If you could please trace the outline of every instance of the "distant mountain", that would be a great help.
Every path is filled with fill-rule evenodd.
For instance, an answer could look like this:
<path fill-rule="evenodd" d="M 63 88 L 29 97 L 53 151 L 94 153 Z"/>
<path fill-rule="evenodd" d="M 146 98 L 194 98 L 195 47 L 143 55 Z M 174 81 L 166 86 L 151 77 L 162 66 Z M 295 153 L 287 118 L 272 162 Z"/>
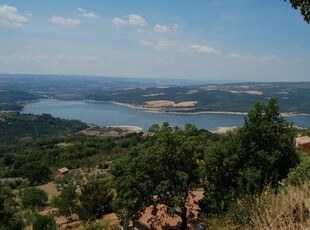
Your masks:
<path fill-rule="evenodd" d="M 258 101 L 266 102 L 270 97 L 277 97 L 281 108 L 281 112 L 302 113 L 306 113 L 310 114 L 310 82 L 256 82 L 213 84 L 206 84 L 201 81 L 189 80 L 161 79 L 150 79 L 128 78 L 106 77 L 53 75 L 14 75 L 2 74 L 0 77 L 0 89 L 3 89 L 2 94 L 2 98 L 7 98 L 2 103 L 0 110 L 8 110 L 8 100 L 12 100 L 9 105 L 16 110 L 21 107 L 20 102 L 41 98 L 53 98 L 63 100 L 77 100 L 112 101 L 131 104 L 136 106 L 156 109 L 168 112 L 190 112 L 211 111 L 234 112 L 248 112 L 255 104 Z"/>

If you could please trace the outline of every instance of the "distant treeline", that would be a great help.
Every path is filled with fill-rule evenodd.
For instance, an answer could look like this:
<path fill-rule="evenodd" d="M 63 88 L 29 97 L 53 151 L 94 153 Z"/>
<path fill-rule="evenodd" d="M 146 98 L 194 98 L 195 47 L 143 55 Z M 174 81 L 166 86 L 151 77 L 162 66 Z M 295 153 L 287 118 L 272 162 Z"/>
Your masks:
<path fill-rule="evenodd" d="M 35 95 L 31 93 L 13 90 L 0 90 L 0 111 L 20 111 L 23 107 L 25 102 L 33 100 L 37 100 L 41 98 L 40 96 Z"/>
<path fill-rule="evenodd" d="M 12 144 L 19 143 L 36 140 L 36 139 L 51 135 L 64 134 L 73 133 L 81 130 L 86 128 L 87 124 L 84 123 L 77 120 L 66 120 L 58 118 L 55 118 L 48 114 L 38 115 L 27 114 L 11 113 L 0 113 L 0 144 Z"/>

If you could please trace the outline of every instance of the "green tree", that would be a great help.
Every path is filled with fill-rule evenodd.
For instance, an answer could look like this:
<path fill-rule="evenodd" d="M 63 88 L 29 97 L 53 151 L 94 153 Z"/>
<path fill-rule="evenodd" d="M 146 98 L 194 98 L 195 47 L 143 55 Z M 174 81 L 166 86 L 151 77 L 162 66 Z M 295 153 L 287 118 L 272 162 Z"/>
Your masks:
<path fill-rule="evenodd" d="M 243 165 L 246 170 L 239 172 L 244 175 L 245 181 L 239 181 L 241 187 L 248 187 L 250 192 L 261 191 L 265 185 L 277 186 L 279 181 L 285 179 L 291 168 L 294 168 L 299 162 L 299 155 L 295 146 L 295 132 L 291 123 L 287 122 L 279 112 L 279 107 L 276 98 L 271 98 L 266 105 L 258 102 L 253 110 L 249 112 L 249 113 L 245 120 L 244 126 L 238 134 L 241 142 L 243 154 Z M 249 168 L 252 168 L 253 173 L 257 175 L 257 179 L 251 178 L 252 177 L 247 178 L 246 175 Z"/>
<path fill-rule="evenodd" d="M 305 21 L 308 23 L 310 22 L 310 1 L 308 0 L 290 0 L 290 2 L 293 8 L 295 9 L 299 9 L 301 14 L 302 15 L 303 15 Z"/>
<path fill-rule="evenodd" d="M 54 217 L 51 215 L 44 216 L 42 215 L 38 215 L 37 214 L 36 219 L 33 225 L 33 230 L 56 230 L 57 228 L 57 226 Z"/>
<path fill-rule="evenodd" d="M 81 193 L 79 196 L 79 201 L 78 212 L 80 219 L 85 221 L 97 219 L 101 218 L 103 214 L 111 213 L 112 209 L 112 201 L 114 197 L 114 193 L 108 181 L 106 180 L 96 180 L 87 183 L 81 186 Z"/>
<path fill-rule="evenodd" d="M 3 230 L 22 229 L 22 225 L 20 221 L 16 218 L 15 213 L 17 212 L 16 207 L 17 205 L 14 199 L 14 195 L 12 193 L 10 188 L 1 184 L 0 185 L 0 230 Z"/>
<path fill-rule="evenodd" d="M 52 202 L 51 202 L 53 206 L 59 209 L 59 214 L 62 215 L 69 217 L 70 216 L 74 213 L 75 213 L 76 209 L 77 198 L 76 187 L 72 185 L 69 185 L 65 187 L 64 188 L 58 197 L 53 197 Z"/>
<path fill-rule="evenodd" d="M 29 208 L 34 210 L 47 205 L 48 200 L 48 196 L 46 192 L 40 189 L 36 188 L 29 188 L 25 189 L 20 192 L 20 196 L 21 202 L 24 208 Z"/>
<path fill-rule="evenodd" d="M 206 178 L 204 207 L 208 215 L 212 215 L 227 211 L 233 202 L 247 194 L 253 194 L 262 192 L 265 186 L 270 186 L 274 188 L 278 187 L 278 182 L 287 177 L 289 170 L 297 165 L 299 161 L 299 155 L 296 149 L 294 140 L 295 134 L 291 124 L 286 121 L 279 113 L 279 107 L 275 98 L 271 98 L 267 105 L 258 102 L 253 110 L 251 110 L 245 120 L 244 126 L 239 131 L 236 135 L 231 135 L 223 142 L 218 143 L 207 149 L 204 162 L 205 166 L 205 176 Z"/>
<path fill-rule="evenodd" d="M 25 177 L 29 180 L 32 185 L 39 184 L 41 184 L 49 181 L 52 173 L 50 169 L 45 165 L 39 162 L 29 162 L 31 163 L 27 163 L 21 167 L 20 172 L 21 176 Z"/>
<path fill-rule="evenodd" d="M 129 220 L 137 220 L 145 208 L 152 205 L 155 213 L 156 213 L 158 205 L 163 204 L 168 208 L 168 214 L 181 216 L 182 222 L 180 229 L 187 229 L 187 224 L 188 220 L 186 202 L 191 190 L 199 181 L 199 177 L 198 162 L 196 158 L 196 146 L 193 144 L 192 133 L 198 130 L 193 126 L 188 126 L 184 131 L 177 128 L 173 130 L 168 123 L 164 123 L 161 128 L 153 125 L 151 129 L 153 134 L 150 138 L 152 140 L 141 148 L 136 150 L 114 163 L 112 168 L 117 194 L 114 205 L 116 211 L 126 227 Z"/>

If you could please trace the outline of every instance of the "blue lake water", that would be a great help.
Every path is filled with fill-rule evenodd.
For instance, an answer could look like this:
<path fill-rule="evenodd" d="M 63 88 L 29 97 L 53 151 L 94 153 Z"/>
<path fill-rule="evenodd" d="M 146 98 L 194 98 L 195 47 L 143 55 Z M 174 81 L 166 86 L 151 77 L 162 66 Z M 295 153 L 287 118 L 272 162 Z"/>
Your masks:
<path fill-rule="evenodd" d="M 29 113 L 38 114 L 47 113 L 59 118 L 72 119 L 77 119 L 84 122 L 96 124 L 102 126 L 133 125 L 132 126 L 140 126 L 146 132 L 152 124 L 161 124 L 166 121 L 170 123 L 171 126 L 178 126 L 183 128 L 186 123 L 190 123 L 195 125 L 199 128 L 207 129 L 214 132 L 219 127 L 242 126 L 244 121 L 244 115 L 224 114 L 180 114 L 158 113 L 150 112 L 146 110 L 131 108 L 106 102 L 98 103 L 91 103 L 83 101 L 70 101 L 48 100 L 41 100 L 37 102 L 30 103 L 23 109 L 22 113 Z M 287 120 L 294 122 L 295 125 L 309 127 L 310 125 L 310 116 L 294 116 L 290 117 L 287 117 Z"/>

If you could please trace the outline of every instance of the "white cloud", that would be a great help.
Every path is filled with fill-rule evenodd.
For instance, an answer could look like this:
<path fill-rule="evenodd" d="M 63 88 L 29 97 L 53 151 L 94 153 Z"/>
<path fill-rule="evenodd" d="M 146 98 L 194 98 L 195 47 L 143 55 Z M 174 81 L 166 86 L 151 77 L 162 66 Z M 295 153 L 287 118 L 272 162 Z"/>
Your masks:
<path fill-rule="evenodd" d="M 82 13 L 84 13 L 88 11 L 80 7 L 76 10 L 78 11 Z"/>
<path fill-rule="evenodd" d="M 80 24 L 81 23 L 80 20 L 77 19 L 67 18 L 62 17 L 58 16 L 54 16 L 49 20 L 54 24 L 55 24 L 67 26 L 75 26 Z"/>
<path fill-rule="evenodd" d="M 118 17 L 116 17 L 112 19 L 112 23 L 115 25 L 124 26 L 122 25 L 127 25 L 143 27 L 143 26 L 147 25 L 147 21 L 141 16 L 136 14 L 130 14 L 127 19 L 122 19 Z"/>
<path fill-rule="evenodd" d="M 184 50 L 185 47 L 184 47 L 177 42 L 178 41 L 164 40 L 160 40 L 155 42 L 144 40 L 142 40 L 141 43 L 144 47 L 145 46 L 156 49 L 173 50 L 180 51 Z"/>
<path fill-rule="evenodd" d="M 58 55 L 56 59 L 59 61 L 76 62 L 94 62 L 98 61 L 98 58 L 95 56 L 73 56 L 61 54 L 59 55 Z"/>
<path fill-rule="evenodd" d="M 76 10 L 81 13 L 82 16 L 90 18 L 99 18 L 99 15 L 97 15 L 84 9 L 80 7 Z"/>
<path fill-rule="evenodd" d="M 9 60 L 14 61 L 18 61 L 33 62 L 37 62 L 44 61 L 50 58 L 48 56 L 39 54 L 39 55 L 26 54 L 26 55 L 15 54 L 10 56 Z"/>
<path fill-rule="evenodd" d="M 112 21 L 113 24 L 116 25 L 120 26 L 128 24 L 127 23 L 127 21 L 120 18 L 113 18 Z"/>
<path fill-rule="evenodd" d="M 199 53 L 212 54 L 220 54 L 221 52 L 211 47 L 207 46 L 195 45 L 191 45 L 191 48 L 197 52 Z"/>
<path fill-rule="evenodd" d="M 155 42 L 151 41 L 143 40 L 141 41 L 141 45 L 156 49 L 171 50 L 182 52 L 196 52 L 205 54 L 218 55 L 222 53 L 220 51 L 208 46 L 194 45 L 190 45 L 184 44 L 178 43 L 180 42 L 169 40 L 163 39 Z"/>
<path fill-rule="evenodd" d="M 154 27 L 154 31 L 157 32 L 163 33 L 168 31 L 168 27 L 164 25 L 162 25 L 156 24 Z"/>
<path fill-rule="evenodd" d="M 179 29 L 179 25 L 178 24 L 164 25 L 156 24 L 153 29 L 156 32 L 161 33 L 170 32 L 174 32 L 178 30 Z"/>
<path fill-rule="evenodd" d="M 284 60 L 282 58 L 278 56 L 273 54 L 267 55 L 257 56 L 259 55 L 243 54 L 236 53 L 232 53 L 227 56 L 230 58 L 237 59 L 246 61 L 259 62 L 275 62 Z"/>
<path fill-rule="evenodd" d="M 27 21 L 27 18 L 25 16 L 21 15 L 18 14 L 18 9 L 12 6 L 5 5 L 1 5 L 3 6 L 0 6 L 0 25 L 7 26 L 20 26 Z"/>
<path fill-rule="evenodd" d="M 130 14 L 132 15 L 129 15 L 128 19 L 128 23 L 131 25 L 144 27 L 142 26 L 144 26 L 148 23 L 147 22 L 144 18 L 139 15 L 134 14 Z"/>

